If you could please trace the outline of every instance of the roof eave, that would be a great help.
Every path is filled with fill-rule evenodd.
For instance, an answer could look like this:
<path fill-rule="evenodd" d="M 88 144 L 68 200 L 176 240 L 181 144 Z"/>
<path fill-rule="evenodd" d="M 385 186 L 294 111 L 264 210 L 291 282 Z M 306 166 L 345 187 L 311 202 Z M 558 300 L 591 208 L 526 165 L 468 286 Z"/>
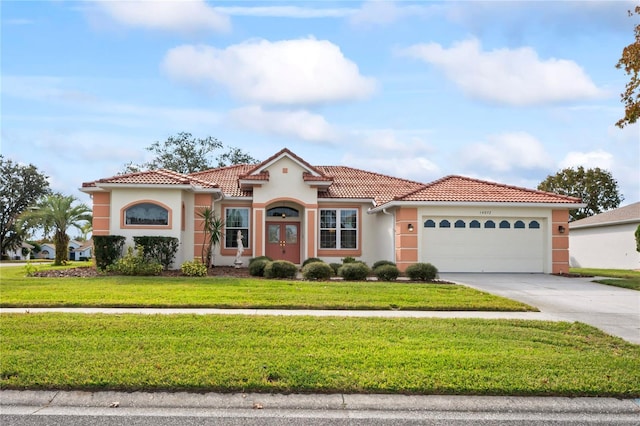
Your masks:
<path fill-rule="evenodd" d="M 640 218 L 632 218 L 630 219 L 626 219 L 622 220 L 601 222 L 595 223 L 585 224 L 581 224 L 574 222 L 569 223 L 570 229 L 580 229 L 601 227 L 631 224 L 640 223 Z"/>
<path fill-rule="evenodd" d="M 586 204 L 582 203 L 572 203 L 562 202 L 556 203 L 518 202 L 501 202 L 493 201 L 489 202 L 473 201 L 418 201 L 394 200 L 387 203 L 382 204 L 371 209 L 371 213 L 382 211 L 382 210 L 394 207 L 411 206 L 449 206 L 453 207 L 464 206 L 484 206 L 507 207 L 530 207 L 553 208 L 559 208 L 576 209 L 586 207 Z"/>

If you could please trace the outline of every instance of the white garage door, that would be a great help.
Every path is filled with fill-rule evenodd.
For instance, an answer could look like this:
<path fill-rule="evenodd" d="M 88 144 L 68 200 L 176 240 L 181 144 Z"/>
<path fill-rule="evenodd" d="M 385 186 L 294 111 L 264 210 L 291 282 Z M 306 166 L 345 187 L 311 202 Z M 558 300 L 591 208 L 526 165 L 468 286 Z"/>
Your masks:
<path fill-rule="evenodd" d="M 437 267 L 440 272 L 544 272 L 544 221 L 540 219 L 508 218 L 479 219 L 458 217 L 423 217 L 421 249 L 421 261 L 431 263 Z"/>

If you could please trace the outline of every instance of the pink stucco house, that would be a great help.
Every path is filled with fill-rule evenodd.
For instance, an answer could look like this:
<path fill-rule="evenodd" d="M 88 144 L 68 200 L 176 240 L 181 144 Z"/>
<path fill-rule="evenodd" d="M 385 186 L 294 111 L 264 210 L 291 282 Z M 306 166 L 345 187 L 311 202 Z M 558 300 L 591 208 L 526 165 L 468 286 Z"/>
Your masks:
<path fill-rule="evenodd" d="M 125 235 L 131 245 L 133 236 L 156 235 L 177 237 L 181 244 L 174 267 L 178 267 L 184 261 L 200 257 L 203 239 L 202 224 L 197 212 L 204 207 L 212 207 L 225 221 L 224 240 L 216 254 L 216 265 L 232 265 L 235 260 L 238 230 L 242 233 L 244 249 L 243 259 L 263 255 L 299 264 L 309 257 L 318 257 L 330 262 L 339 262 L 342 257 L 351 256 L 371 264 L 378 260 L 392 260 L 402 269 L 415 262 L 431 262 L 442 272 L 517 272 L 562 273 L 569 269 L 568 232 L 568 211 L 582 206 L 580 199 L 459 176 L 448 176 L 430 183 L 422 183 L 343 166 L 314 166 L 287 149 L 283 149 L 258 165 L 237 165 L 185 175 L 166 170 L 156 170 L 116 176 L 83 183 L 81 190 L 91 195 L 93 203 L 93 235 Z"/>

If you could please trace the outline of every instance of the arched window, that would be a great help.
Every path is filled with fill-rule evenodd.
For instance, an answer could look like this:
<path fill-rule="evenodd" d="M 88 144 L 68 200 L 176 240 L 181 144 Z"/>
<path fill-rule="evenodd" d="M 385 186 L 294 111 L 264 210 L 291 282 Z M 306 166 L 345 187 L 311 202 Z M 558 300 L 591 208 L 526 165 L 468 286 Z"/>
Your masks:
<path fill-rule="evenodd" d="M 519 220 L 515 222 L 514 227 L 516 229 L 524 229 L 525 227 L 525 225 L 523 221 Z"/>
<path fill-rule="evenodd" d="M 465 228 L 466 226 L 465 222 L 462 220 L 457 220 L 454 225 L 455 228 Z"/>
<path fill-rule="evenodd" d="M 469 225 L 470 228 L 481 228 L 481 225 L 479 221 L 477 220 L 472 220 Z"/>
<path fill-rule="evenodd" d="M 499 228 L 504 229 L 509 229 L 511 226 L 508 220 L 502 220 L 499 225 Z"/>
<path fill-rule="evenodd" d="M 148 202 L 144 202 L 127 207 L 124 213 L 125 223 L 127 225 L 140 225 L 163 226 L 169 225 L 169 211 L 165 208 L 156 204 Z"/>
<path fill-rule="evenodd" d="M 539 222 L 534 220 L 529 223 L 529 228 L 532 229 L 539 229 L 540 227 L 540 226 Z"/>
<path fill-rule="evenodd" d="M 439 224 L 439 227 L 442 228 L 450 228 L 450 222 L 447 220 L 441 220 Z"/>
<path fill-rule="evenodd" d="M 485 222 L 484 227 L 492 229 L 496 227 L 495 224 L 495 222 L 491 220 L 489 220 Z"/>
<path fill-rule="evenodd" d="M 430 219 L 429 219 L 424 222 L 424 227 L 427 228 L 435 228 L 435 226 L 436 226 L 434 221 Z"/>
<path fill-rule="evenodd" d="M 289 217 L 299 217 L 299 211 L 293 208 L 284 206 L 276 207 L 267 210 L 267 217 L 280 217 L 284 218 Z"/>

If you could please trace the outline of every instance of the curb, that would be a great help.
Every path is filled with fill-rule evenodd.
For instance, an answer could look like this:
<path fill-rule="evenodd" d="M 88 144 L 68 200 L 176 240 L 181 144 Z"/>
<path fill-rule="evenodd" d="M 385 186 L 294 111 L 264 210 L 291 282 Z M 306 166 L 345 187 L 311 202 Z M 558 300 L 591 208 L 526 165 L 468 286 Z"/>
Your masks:
<path fill-rule="evenodd" d="M 640 400 L 590 397 L 540 397 L 437 395 L 357 394 L 311 394 L 207 393 L 200 394 L 183 392 L 132 392 L 38 391 L 27 391 L 5 390 L 0 392 L 0 407 L 20 406 L 39 407 L 153 408 L 237 409 L 342 410 L 400 411 L 484 412 L 535 413 L 626 414 L 640 415 Z"/>

